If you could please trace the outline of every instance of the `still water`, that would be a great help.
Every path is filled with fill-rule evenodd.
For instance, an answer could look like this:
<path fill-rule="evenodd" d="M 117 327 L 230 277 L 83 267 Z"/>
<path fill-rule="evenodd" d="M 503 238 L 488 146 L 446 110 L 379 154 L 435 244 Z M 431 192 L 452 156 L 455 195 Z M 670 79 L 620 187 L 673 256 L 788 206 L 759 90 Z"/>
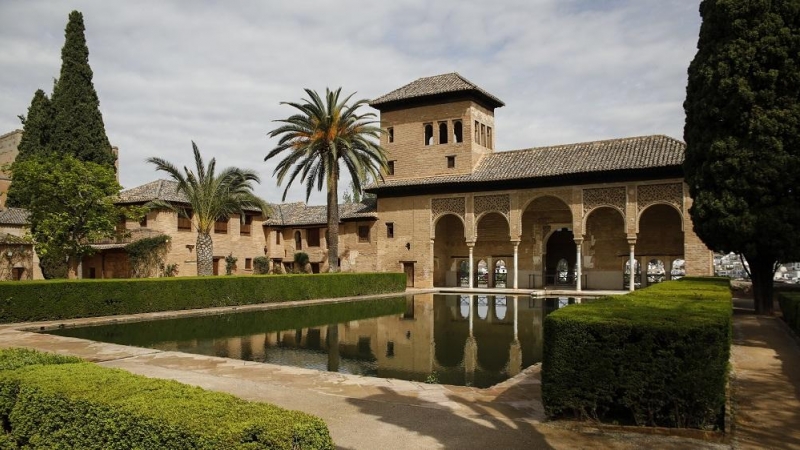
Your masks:
<path fill-rule="evenodd" d="M 554 310 L 587 300 L 572 298 L 534 298 L 527 296 L 463 295 L 421 294 L 395 298 L 198 317 L 61 329 L 48 333 L 104 342 L 332 371 L 359 375 L 481 387 L 488 387 L 516 375 L 524 368 L 541 361 L 543 336 L 542 329 L 543 318 Z"/>

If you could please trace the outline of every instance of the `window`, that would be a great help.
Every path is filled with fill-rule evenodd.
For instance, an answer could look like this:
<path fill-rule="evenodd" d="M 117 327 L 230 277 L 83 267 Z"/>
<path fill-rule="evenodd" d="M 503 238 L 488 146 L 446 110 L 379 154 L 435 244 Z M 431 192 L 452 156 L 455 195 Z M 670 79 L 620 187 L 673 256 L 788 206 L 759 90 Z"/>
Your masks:
<path fill-rule="evenodd" d="M 492 129 L 491 127 L 487 127 L 487 145 L 486 143 L 487 148 L 492 149 Z"/>
<path fill-rule="evenodd" d="M 300 250 L 302 250 L 302 240 L 300 231 L 295 231 L 294 235 L 295 243 L 295 249 L 299 251 Z"/>
<path fill-rule="evenodd" d="M 453 155 L 445 157 L 447 158 L 447 168 L 455 168 L 455 156 Z"/>
<path fill-rule="evenodd" d="M 321 273 L 320 272 L 320 263 L 311 263 L 311 272 L 315 274 Z"/>
<path fill-rule="evenodd" d="M 359 242 L 369 242 L 369 229 L 370 227 L 366 225 L 359 225 L 358 228 L 358 234 Z"/>
<path fill-rule="evenodd" d="M 214 228 L 214 233 L 219 234 L 227 234 L 228 230 L 228 221 L 229 220 L 225 219 L 223 220 L 219 220 L 215 221 Z"/>
<path fill-rule="evenodd" d="M 281 243 L 281 232 L 280 230 L 276 230 L 275 233 L 275 243 L 276 245 L 280 245 Z"/>
<path fill-rule="evenodd" d="M 308 247 L 320 247 L 320 229 L 318 228 L 306 229 L 307 239 L 307 243 Z"/>
<path fill-rule="evenodd" d="M 387 168 L 388 175 L 394 175 L 395 173 L 395 161 L 388 161 Z"/>
<path fill-rule="evenodd" d="M 244 221 L 240 226 L 240 235 L 250 235 L 252 226 L 253 216 L 249 215 L 245 215 L 244 217 Z"/>
<path fill-rule="evenodd" d="M 481 138 L 480 144 L 484 146 L 486 146 L 486 126 L 483 124 L 481 124 L 481 134 L 480 138 Z"/>
<path fill-rule="evenodd" d="M 424 127 L 425 136 L 424 139 L 424 145 L 428 146 L 433 144 L 433 128 L 432 124 L 425 124 Z"/>
<path fill-rule="evenodd" d="M 145 214 L 142 218 L 139 223 L 140 227 L 147 227 L 147 215 Z"/>
<path fill-rule="evenodd" d="M 245 261 L 245 270 L 252 270 L 252 258 L 246 258 Z"/>
<path fill-rule="evenodd" d="M 387 238 L 394 238 L 394 224 L 391 222 L 390 222 L 386 223 Z"/>
<path fill-rule="evenodd" d="M 394 141 L 394 132 L 393 127 L 389 127 L 387 130 L 388 140 L 389 143 L 393 143 Z"/>
<path fill-rule="evenodd" d="M 115 229 L 117 234 L 124 234 L 126 230 L 126 221 L 124 217 L 122 217 L 117 223 Z"/>
<path fill-rule="evenodd" d="M 448 142 L 448 130 L 447 123 L 445 122 L 440 122 L 439 125 L 439 144 L 447 144 Z"/>
<path fill-rule="evenodd" d="M 394 357 L 395 353 L 394 352 L 394 342 L 392 341 L 388 341 L 387 344 L 386 356 L 390 358 Z"/>
<path fill-rule="evenodd" d="M 182 212 L 184 213 L 179 213 L 178 222 L 177 226 L 178 230 L 191 230 L 192 222 L 192 214 L 193 214 L 191 210 L 186 210 Z"/>
<path fill-rule="evenodd" d="M 480 124 L 477 120 L 474 123 L 474 140 L 476 144 L 480 144 Z"/>
<path fill-rule="evenodd" d="M 459 120 L 458 120 L 453 122 L 454 141 L 455 143 L 459 143 L 463 142 L 463 126 L 461 121 Z"/>

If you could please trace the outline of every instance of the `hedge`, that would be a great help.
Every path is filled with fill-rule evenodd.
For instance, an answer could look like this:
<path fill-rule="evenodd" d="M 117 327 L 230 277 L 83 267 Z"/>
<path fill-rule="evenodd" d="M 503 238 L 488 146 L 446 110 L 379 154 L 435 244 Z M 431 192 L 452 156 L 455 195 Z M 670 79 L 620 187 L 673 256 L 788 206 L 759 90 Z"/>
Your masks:
<path fill-rule="evenodd" d="M 791 329 L 800 336 L 800 292 L 781 292 L 778 296 L 780 306 L 784 319 Z"/>
<path fill-rule="evenodd" d="M 0 363 L 17 369 L 0 371 L 0 416 L 7 434 L 0 439 L 3 448 L 66 448 L 99 449 L 117 448 L 212 449 L 333 449 L 333 444 L 326 426 L 320 419 L 300 412 L 285 410 L 272 405 L 245 401 L 231 395 L 207 391 L 173 381 L 152 379 L 84 362 L 77 362 L 44 355 L 39 362 L 28 351 L 4 350 L 0 352 Z M 22 364 L 14 360 L 21 356 L 25 360 Z"/>
<path fill-rule="evenodd" d="M 684 278 L 677 281 L 666 282 L 623 296 L 609 297 L 559 310 L 547 316 L 544 322 L 544 342 L 542 370 L 542 397 L 546 414 L 551 418 L 572 417 L 618 423 L 668 427 L 719 428 L 723 423 L 731 339 L 732 305 L 728 279 Z"/>
<path fill-rule="evenodd" d="M 329 273 L 325 274 L 225 276 L 215 277 L 174 277 L 137 279 L 69 280 L 10 282 L 0 284 L 0 323 L 64 319 L 175 310 L 191 309 L 324 298 L 330 298 L 401 292 L 405 291 L 405 275 L 401 273 Z"/>

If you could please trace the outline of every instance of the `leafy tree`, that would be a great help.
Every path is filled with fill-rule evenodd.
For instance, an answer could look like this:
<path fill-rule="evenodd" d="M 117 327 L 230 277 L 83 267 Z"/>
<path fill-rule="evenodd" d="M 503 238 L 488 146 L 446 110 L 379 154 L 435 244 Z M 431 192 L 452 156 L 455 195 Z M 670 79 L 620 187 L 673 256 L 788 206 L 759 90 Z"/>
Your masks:
<path fill-rule="evenodd" d="M 14 163 L 21 162 L 33 156 L 45 154 L 49 148 L 51 130 L 53 118 L 53 112 L 51 102 L 44 92 L 40 89 L 35 92 L 26 116 L 19 116 L 23 126 L 23 134 L 18 147 L 18 154 Z M 21 173 L 14 176 L 14 181 L 9 188 L 7 200 L 7 205 L 11 207 L 20 207 L 28 203 L 29 199 L 19 198 L 18 191 L 23 190 L 23 185 L 28 182 Z M 13 164 L 11 170 L 13 171 Z"/>
<path fill-rule="evenodd" d="M 325 99 L 321 98 L 315 91 L 304 89 L 310 99 L 303 99 L 302 103 L 281 102 L 296 109 L 296 113 L 288 118 L 276 121 L 283 124 L 269 133 L 270 137 L 280 137 L 278 145 L 265 156 L 265 161 L 285 152 L 285 157 L 278 163 L 274 172 L 278 177 L 279 186 L 289 176 L 283 195 L 284 201 L 289 187 L 299 175 L 301 182 L 306 184 L 306 201 L 315 187 L 321 191 L 325 183 L 327 190 L 327 222 L 329 238 L 329 267 L 332 272 L 338 272 L 338 238 L 339 234 L 338 185 L 342 163 L 353 179 L 353 191 L 361 191 L 365 174 L 377 179 L 387 167 L 385 152 L 378 142 L 381 131 L 375 124 L 374 113 L 358 114 L 357 109 L 368 102 L 365 98 L 348 105 L 352 94 L 340 100 L 341 87 L 335 91 L 326 90 Z"/>
<path fill-rule="evenodd" d="M 295 252 L 293 259 L 294 273 L 309 273 L 307 268 L 310 262 L 308 254 L 304 252 Z"/>
<path fill-rule="evenodd" d="M 54 88 L 52 99 L 54 118 L 51 139 L 52 152 L 61 155 L 71 155 L 82 161 L 89 161 L 108 166 L 113 168 L 115 160 L 105 129 L 102 115 L 99 109 L 99 99 L 92 82 L 93 73 L 88 61 L 89 53 L 84 33 L 85 29 L 82 14 L 76 10 L 69 14 L 69 19 L 65 32 L 65 43 L 62 49 L 62 63 L 60 76 Z"/>
<path fill-rule="evenodd" d="M 58 159 L 44 156 L 34 156 L 14 164 L 13 176 L 15 181 L 19 175 L 29 182 L 20 186 L 19 197 L 30 199 L 26 206 L 30 214 L 31 232 L 42 260 L 43 271 L 49 276 L 65 276 L 64 267 L 74 267 L 79 264 L 83 256 L 92 253 L 91 241 L 112 237 L 122 211 L 113 204 L 113 197 L 121 190 L 114 173 L 109 167 L 89 162 L 83 162 L 69 156 Z"/>
<path fill-rule="evenodd" d="M 800 0 L 771 1 L 765 0 L 704 0 L 700 7 L 702 22 L 696 55 L 689 68 L 689 79 L 684 107 L 686 114 L 684 137 L 687 145 L 684 171 L 694 203 L 690 210 L 696 233 L 712 250 L 741 253 L 749 264 L 757 314 L 772 313 L 772 278 L 779 262 L 800 258 L 800 240 L 798 236 L 800 221 L 800 13 Z"/>
<path fill-rule="evenodd" d="M 157 170 L 165 172 L 178 183 L 177 189 L 187 197 L 191 210 L 191 217 L 187 210 L 161 201 L 151 203 L 156 206 L 173 210 L 190 219 L 198 234 L 196 241 L 198 275 L 204 276 L 213 275 L 213 243 L 210 233 L 216 220 L 227 220 L 232 214 L 238 214 L 244 219 L 244 208 L 259 208 L 266 217 L 270 207 L 254 194 L 252 182 L 261 182 L 254 171 L 230 167 L 216 174 L 216 162 L 213 157 L 206 167 L 197 146 L 192 141 L 196 172 L 184 167 L 182 172 L 174 165 L 161 158 L 151 157 L 147 161 L 155 165 Z"/>

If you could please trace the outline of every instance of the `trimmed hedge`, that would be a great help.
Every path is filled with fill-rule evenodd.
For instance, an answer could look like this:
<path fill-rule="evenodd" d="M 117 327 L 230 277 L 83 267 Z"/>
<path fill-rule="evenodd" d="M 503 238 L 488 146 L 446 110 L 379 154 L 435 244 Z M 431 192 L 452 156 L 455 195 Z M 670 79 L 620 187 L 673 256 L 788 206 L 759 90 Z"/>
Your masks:
<path fill-rule="evenodd" d="M 800 335 L 800 292 L 783 292 L 778 295 L 779 304 L 785 321 L 794 332 Z"/>
<path fill-rule="evenodd" d="M 212 277 L 174 277 L 137 279 L 69 280 L 9 282 L 0 284 L 0 323 L 51 320 L 214 307 L 313 299 L 342 297 L 403 292 L 405 288 L 405 275 L 401 273 L 327 273 L 299 275 L 263 275 Z"/>
<path fill-rule="evenodd" d="M 722 427 L 731 341 L 732 305 L 728 279 L 684 278 L 677 281 L 666 282 L 623 296 L 609 297 L 559 310 L 547 316 L 544 322 L 544 350 L 542 368 L 542 397 L 546 414 L 552 418 L 570 416 L 638 425 L 701 428 Z"/>
<path fill-rule="evenodd" d="M 19 354 L 17 350 L 0 351 L 0 364 L 18 369 L 0 371 L 0 418 L 8 433 L 0 439 L 5 448 L 67 448 L 100 449 L 114 448 L 207 449 L 333 449 L 333 444 L 326 426 L 321 420 L 309 415 L 263 403 L 248 402 L 227 394 L 211 392 L 172 381 L 152 379 L 88 363 L 68 361 L 46 354 L 38 361 L 28 353 Z M 53 365 L 34 365 L 38 363 L 57 363 Z"/>

